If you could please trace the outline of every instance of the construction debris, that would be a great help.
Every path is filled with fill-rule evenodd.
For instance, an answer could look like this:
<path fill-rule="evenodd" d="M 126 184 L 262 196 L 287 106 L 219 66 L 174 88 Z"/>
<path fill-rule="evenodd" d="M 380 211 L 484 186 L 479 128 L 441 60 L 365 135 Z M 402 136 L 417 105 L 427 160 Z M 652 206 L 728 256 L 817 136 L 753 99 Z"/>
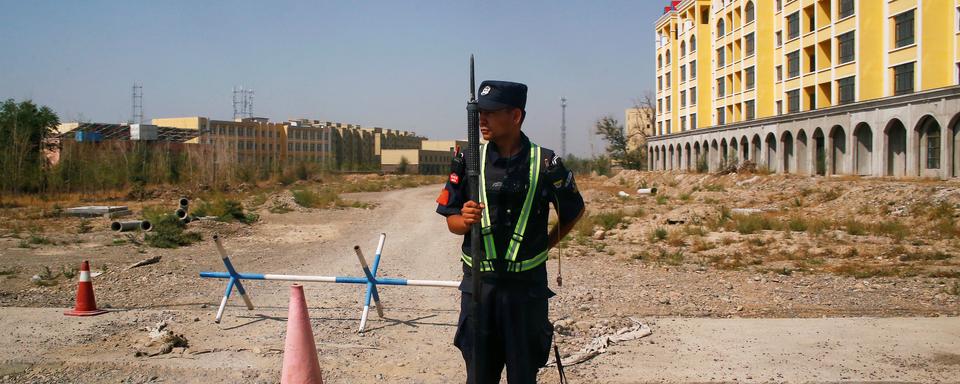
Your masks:
<path fill-rule="evenodd" d="M 639 339 L 651 335 L 652 331 L 648 326 L 631 317 L 630 319 L 635 325 L 619 329 L 616 333 L 598 336 L 577 352 L 572 354 L 561 360 L 563 366 L 568 366 L 581 363 L 606 352 L 606 348 L 612 343 Z M 547 362 L 546 366 L 556 366 L 556 359 L 553 358 Z"/>
<path fill-rule="evenodd" d="M 132 213 L 127 206 L 82 206 L 65 209 L 65 213 L 69 216 L 82 217 L 102 217 L 111 218 L 129 215 Z"/>
<path fill-rule="evenodd" d="M 128 270 L 134 268 L 153 264 L 158 263 L 161 259 L 161 257 L 162 256 L 158 255 L 153 257 L 142 260 L 127 267 Z"/>
<path fill-rule="evenodd" d="M 144 347 L 147 350 L 137 350 L 134 355 L 136 357 L 152 357 L 169 353 L 175 348 L 185 348 L 189 347 L 187 339 L 182 335 L 175 334 L 172 330 L 168 329 L 166 321 L 160 321 L 153 327 L 145 328 L 148 333 L 149 341 Z"/>
<path fill-rule="evenodd" d="M 135 221 L 115 221 L 111 223 L 111 230 L 118 232 L 124 232 L 138 230 L 148 232 L 154 229 L 150 221 L 144 220 L 137 220 Z"/>

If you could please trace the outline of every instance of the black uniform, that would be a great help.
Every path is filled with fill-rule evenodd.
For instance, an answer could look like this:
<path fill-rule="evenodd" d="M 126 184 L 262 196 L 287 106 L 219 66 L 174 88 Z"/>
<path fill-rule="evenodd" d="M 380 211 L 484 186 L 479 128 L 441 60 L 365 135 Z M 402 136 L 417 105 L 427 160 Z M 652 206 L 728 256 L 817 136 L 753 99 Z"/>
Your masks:
<path fill-rule="evenodd" d="M 508 158 L 501 157 L 495 143 L 488 143 L 485 172 L 488 207 L 498 259 L 493 262 L 494 271 L 483 273 L 481 319 L 484 329 L 479 333 L 485 341 L 484 376 L 492 383 L 498 383 L 504 364 L 507 368 L 507 378 L 510 383 L 535 383 L 538 369 L 545 364 L 551 346 L 553 327 L 548 318 L 548 299 L 555 294 L 547 286 L 546 262 L 523 272 L 506 271 L 504 257 L 529 187 L 536 189 L 527 226 L 516 261 L 528 260 L 547 249 L 549 203 L 553 202 L 558 208 L 560 222 L 567 223 L 576 218 L 584 208 L 583 200 L 576 188 L 572 173 L 565 169 L 552 151 L 541 149 L 544 164 L 537 185 L 529 186 L 530 140 L 521 133 L 520 153 Z M 461 351 L 467 365 L 468 383 L 476 383 L 470 375 L 473 349 L 473 331 L 471 327 L 472 269 L 463 263 L 463 279 L 461 283 L 461 312 L 454 343 Z M 437 212 L 445 216 L 459 214 L 463 204 L 470 198 L 465 163 L 461 154 L 454 158 L 450 176 L 438 200 Z M 463 238 L 461 250 L 464 255 L 471 256 L 471 236 L 468 232 Z"/>

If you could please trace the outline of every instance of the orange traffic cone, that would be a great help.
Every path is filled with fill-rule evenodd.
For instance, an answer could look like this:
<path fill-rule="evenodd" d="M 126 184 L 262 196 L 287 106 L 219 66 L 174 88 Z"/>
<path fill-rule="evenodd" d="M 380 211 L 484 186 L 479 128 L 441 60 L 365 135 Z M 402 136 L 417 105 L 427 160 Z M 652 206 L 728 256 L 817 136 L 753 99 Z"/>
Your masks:
<path fill-rule="evenodd" d="M 92 316 L 107 313 L 107 311 L 98 309 L 96 305 L 93 288 L 90 276 L 89 261 L 82 261 L 77 289 L 75 309 L 64 312 L 65 315 L 74 316 Z"/>
<path fill-rule="evenodd" d="M 288 313 L 288 320 L 281 376 L 281 384 L 303 383 L 308 384 L 322 384 L 323 382 L 313 335 L 310 323 L 302 285 L 292 284 Z"/>

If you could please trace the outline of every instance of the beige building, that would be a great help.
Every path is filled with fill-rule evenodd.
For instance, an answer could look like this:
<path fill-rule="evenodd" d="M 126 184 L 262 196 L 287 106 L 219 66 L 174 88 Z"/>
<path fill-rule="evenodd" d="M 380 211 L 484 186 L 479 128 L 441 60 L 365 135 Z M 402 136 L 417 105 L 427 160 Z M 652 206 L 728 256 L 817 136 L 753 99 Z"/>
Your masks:
<path fill-rule="evenodd" d="M 352 124 L 306 119 L 300 119 L 273 123 L 264 118 L 248 118 L 237 121 L 215 120 L 203 117 L 153 119 L 153 125 L 199 130 L 199 137 L 191 142 L 209 145 L 217 152 L 238 162 L 254 162 L 263 165 L 298 162 L 304 161 L 318 163 L 327 169 L 358 171 L 374 171 L 379 169 L 381 152 L 385 149 L 419 149 L 421 142 L 425 140 L 414 133 L 377 127 L 367 128 Z"/>
<path fill-rule="evenodd" d="M 463 150 L 468 143 L 463 140 L 423 140 L 419 149 L 383 149 L 381 157 L 381 170 L 388 173 L 398 173 L 402 159 L 407 159 L 407 170 L 403 173 L 414 174 L 436 175 L 446 174 L 449 170 L 452 157 L 458 145 Z"/>
<path fill-rule="evenodd" d="M 406 159 L 407 167 L 403 173 L 410 174 L 437 175 L 446 174 L 450 166 L 451 152 L 445 151 L 414 149 L 387 149 L 382 150 L 381 161 L 381 168 L 383 172 L 390 173 L 401 173 L 400 169 L 403 159 Z"/>
<path fill-rule="evenodd" d="M 467 146 L 467 140 L 424 140 L 422 143 L 421 149 L 425 150 L 438 151 L 447 151 L 452 154 L 458 146 L 462 152 Z"/>
<path fill-rule="evenodd" d="M 650 108 L 642 108 L 634 107 L 625 110 L 625 128 L 628 139 L 627 149 L 631 151 L 646 147 L 647 138 L 653 135 L 654 111 Z"/>

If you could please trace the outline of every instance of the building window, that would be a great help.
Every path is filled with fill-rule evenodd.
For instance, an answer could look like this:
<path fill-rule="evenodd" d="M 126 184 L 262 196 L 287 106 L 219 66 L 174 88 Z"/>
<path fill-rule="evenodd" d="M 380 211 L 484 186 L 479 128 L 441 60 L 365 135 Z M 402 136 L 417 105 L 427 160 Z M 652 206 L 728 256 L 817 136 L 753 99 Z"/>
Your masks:
<path fill-rule="evenodd" d="M 778 47 L 782 46 L 783 41 L 782 36 L 782 31 L 777 31 L 775 32 L 775 36 L 776 46 Z"/>
<path fill-rule="evenodd" d="M 795 51 L 787 54 L 787 63 L 788 68 L 787 70 L 788 72 L 787 79 L 799 76 L 799 70 L 800 72 L 799 65 L 800 65 L 799 60 L 799 51 Z"/>
<path fill-rule="evenodd" d="M 692 53 L 696 51 L 697 47 L 696 42 L 696 38 L 695 36 L 691 36 L 690 41 L 690 52 Z"/>
<path fill-rule="evenodd" d="M 666 57 L 666 65 L 668 65 L 668 67 L 671 63 L 671 54 L 669 50 L 667 50 L 665 55 Z"/>
<path fill-rule="evenodd" d="M 745 56 L 749 57 L 750 56 L 754 55 L 755 51 L 755 34 L 753 33 L 749 33 L 751 34 L 746 35 L 744 39 L 745 39 L 746 51 Z"/>
<path fill-rule="evenodd" d="M 696 105 L 697 103 L 697 87 L 693 87 L 689 89 L 689 94 L 690 104 L 692 105 Z"/>
<path fill-rule="evenodd" d="M 663 122 L 658 122 L 658 135 L 662 135 L 663 133 Z"/>
<path fill-rule="evenodd" d="M 662 113 L 663 110 L 662 105 L 662 99 L 658 99 L 657 102 L 657 109 L 658 113 Z"/>
<path fill-rule="evenodd" d="M 665 129 L 665 133 L 670 133 L 671 131 L 671 120 L 667 119 L 669 120 L 665 120 L 664 129 Z"/>
<path fill-rule="evenodd" d="M 748 67 L 745 71 L 746 83 L 746 90 L 750 90 L 754 89 L 755 85 L 755 66 L 750 66 L 752 67 Z"/>
<path fill-rule="evenodd" d="M 853 15 L 855 10 L 855 0 L 840 0 L 839 13 L 839 18 L 844 18 Z"/>
<path fill-rule="evenodd" d="M 717 124 L 720 125 L 724 125 L 725 123 L 725 108 L 721 107 L 716 109 L 717 113 Z"/>
<path fill-rule="evenodd" d="M 687 121 L 685 116 L 683 117 L 681 117 L 680 124 L 681 131 L 686 131 L 687 127 L 686 128 Z"/>
<path fill-rule="evenodd" d="M 788 40 L 791 40 L 795 38 L 799 37 L 800 32 L 799 23 L 799 11 L 787 16 L 788 32 Z"/>
<path fill-rule="evenodd" d="M 783 115 L 782 100 L 777 100 L 775 104 L 776 104 L 776 114 L 778 115 Z"/>
<path fill-rule="evenodd" d="M 925 133 L 926 147 L 926 169 L 940 169 L 940 135 L 941 133 L 939 127 L 935 124 L 931 124 Z"/>
<path fill-rule="evenodd" d="M 691 114 L 690 117 L 690 129 L 696 129 L 697 127 L 697 123 L 696 114 Z"/>
<path fill-rule="evenodd" d="M 782 9 L 782 0 L 776 0 L 775 3 L 775 7 L 777 12 L 780 12 Z"/>
<path fill-rule="evenodd" d="M 717 97 L 724 97 L 725 95 L 725 79 L 723 78 L 717 78 L 716 81 L 717 93 Z"/>
<path fill-rule="evenodd" d="M 680 49 L 681 58 L 686 56 L 686 44 L 685 42 L 681 42 Z"/>
<path fill-rule="evenodd" d="M 671 75 L 670 73 L 666 73 L 664 76 L 665 80 L 665 85 L 668 90 L 671 86 Z"/>
<path fill-rule="evenodd" d="M 912 93 L 914 89 L 914 62 L 903 64 L 894 67 L 895 89 L 895 94 L 898 95 Z"/>
<path fill-rule="evenodd" d="M 657 61 L 658 65 L 658 68 L 662 68 L 663 65 L 662 60 L 662 55 L 658 55 Z"/>
<path fill-rule="evenodd" d="M 717 24 L 716 30 L 718 38 L 724 36 L 725 34 L 725 23 L 723 18 L 720 18 Z"/>
<path fill-rule="evenodd" d="M 658 82 L 658 91 L 662 91 L 663 87 L 663 80 L 662 76 L 658 76 L 657 78 Z"/>
<path fill-rule="evenodd" d="M 778 65 L 775 67 L 776 77 L 778 82 L 783 80 L 783 76 L 782 65 Z"/>
<path fill-rule="evenodd" d="M 686 80 L 686 67 L 684 66 L 680 66 L 680 78 L 681 82 L 685 82 Z"/>
<path fill-rule="evenodd" d="M 666 108 L 666 112 L 670 112 L 672 107 L 671 98 L 671 96 L 667 96 L 665 100 Z"/>
<path fill-rule="evenodd" d="M 717 48 L 716 53 L 717 51 L 717 67 L 721 67 L 725 66 L 725 51 L 724 53 L 725 48 L 721 47 L 722 48 Z"/>
<path fill-rule="evenodd" d="M 681 108 L 682 108 L 686 107 L 687 101 L 686 95 L 686 91 L 681 91 L 680 94 L 680 100 Z"/>
<path fill-rule="evenodd" d="M 755 100 L 750 100 L 745 102 L 746 118 L 746 120 L 753 120 L 755 117 Z"/>
<path fill-rule="evenodd" d="M 837 37 L 839 56 L 839 63 L 842 64 L 850 62 L 854 60 L 855 52 L 855 46 L 854 42 L 855 34 L 853 30 Z"/>
<path fill-rule="evenodd" d="M 895 46 L 898 48 L 909 45 L 914 44 L 914 9 L 895 16 L 895 39 L 896 37 Z"/>
<path fill-rule="evenodd" d="M 697 65 L 696 67 L 697 62 L 694 60 L 689 63 L 690 73 L 690 78 L 691 80 L 696 79 L 697 69 L 696 71 Z"/>
<path fill-rule="evenodd" d="M 816 72 L 816 60 L 815 55 L 811 50 L 810 54 L 807 59 L 808 63 L 808 73 L 812 73 Z"/>
<path fill-rule="evenodd" d="M 844 104 L 851 103 L 855 101 L 855 77 L 851 76 L 837 81 L 839 97 L 839 104 Z"/>
<path fill-rule="evenodd" d="M 799 90 L 793 90 L 786 93 L 788 102 L 788 113 L 792 113 L 799 112 L 800 107 Z"/>
<path fill-rule="evenodd" d="M 749 1 L 745 7 L 745 15 L 746 19 L 745 23 L 749 23 L 754 21 L 755 17 L 755 9 L 754 5 L 752 1 Z"/>

